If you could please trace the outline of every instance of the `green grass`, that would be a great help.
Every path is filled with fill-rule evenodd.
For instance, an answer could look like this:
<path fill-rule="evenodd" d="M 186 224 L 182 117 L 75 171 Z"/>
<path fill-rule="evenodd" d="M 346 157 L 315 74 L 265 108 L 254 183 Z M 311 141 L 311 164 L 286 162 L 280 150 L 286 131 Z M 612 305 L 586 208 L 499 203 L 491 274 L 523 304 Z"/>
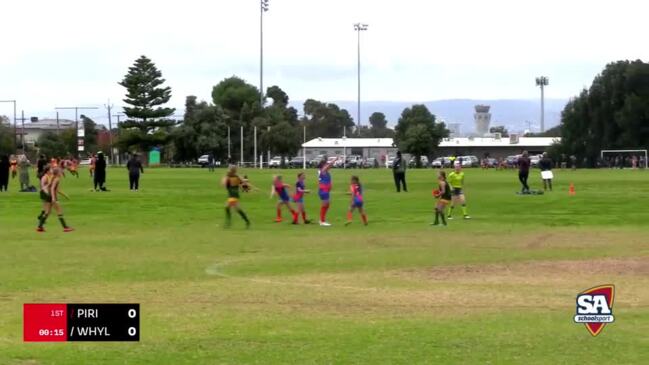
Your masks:
<path fill-rule="evenodd" d="M 395 193 L 389 170 L 333 171 L 334 188 L 329 228 L 273 223 L 275 200 L 268 199 L 272 171 L 244 171 L 262 191 L 243 195 L 242 206 L 254 223 L 249 231 L 235 214 L 231 230 L 223 229 L 224 190 L 218 185 L 224 170 L 213 173 L 197 169 L 147 169 L 139 193 L 128 192 L 125 168 L 108 171 L 108 193 L 91 192 L 86 169 L 79 180 L 68 176 L 62 186 L 73 200 L 63 202 L 67 220 L 77 231 L 64 234 L 55 219 L 50 219 L 45 235 L 33 231 L 40 208 L 37 194 L 15 193 L 17 182 L 12 180 L 11 193 L 0 193 L 0 364 L 411 364 L 569 364 L 614 358 L 617 364 L 646 364 L 649 357 L 649 307 L 648 172 L 624 170 L 556 171 L 555 191 L 541 196 L 519 196 L 516 172 L 467 170 L 467 199 L 472 221 L 452 220 L 447 228 L 431 228 L 435 170 L 408 171 L 409 193 Z M 22 343 L 22 304 L 28 302 L 138 302 L 142 311 L 140 343 Z M 577 292 L 606 282 L 616 284 L 615 321 L 594 339 L 583 326 L 572 323 Z M 362 226 L 357 216 L 353 225 L 344 227 L 348 180 L 353 172 L 361 176 L 370 226 Z M 320 203 L 314 193 L 306 201 L 309 215 L 316 220 Z M 307 186 L 316 189 L 315 170 L 307 171 Z M 286 181 L 293 184 L 296 171 L 282 171 Z M 570 182 L 576 185 L 577 196 L 567 195 Z M 532 187 L 539 187 L 536 170 L 533 174 Z"/>

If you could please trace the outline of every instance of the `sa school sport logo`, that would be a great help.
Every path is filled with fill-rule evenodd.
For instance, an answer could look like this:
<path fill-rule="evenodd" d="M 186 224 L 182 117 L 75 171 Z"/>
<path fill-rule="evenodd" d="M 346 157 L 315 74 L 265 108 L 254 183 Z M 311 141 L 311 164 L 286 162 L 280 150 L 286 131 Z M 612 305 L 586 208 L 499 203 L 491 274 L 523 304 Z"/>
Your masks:
<path fill-rule="evenodd" d="M 593 336 L 597 336 L 603 329 L 606 324 L 614 322 L 614 317 L 612 311 L 615 290 L 614 285 L 603 285 L 591 288 L 579 293 L 576 299 L 576 314 L 573 320 L 577 323 L 584 323 L 587 329 Z"/>

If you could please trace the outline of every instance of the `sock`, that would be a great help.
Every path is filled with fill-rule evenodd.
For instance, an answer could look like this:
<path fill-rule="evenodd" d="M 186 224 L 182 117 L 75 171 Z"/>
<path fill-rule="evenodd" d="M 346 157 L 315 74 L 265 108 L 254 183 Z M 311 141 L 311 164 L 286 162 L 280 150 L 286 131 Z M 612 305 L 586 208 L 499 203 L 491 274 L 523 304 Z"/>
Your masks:
<path fill-rule="evenodd" d="M 303 221 L 306 222 L 307 220 L 306 212 L 305 211 L 301 211 L 303 212 L 301 213 Z"/>
<path fill-rule="evenodd" d="M 435 225 L 439 224 L 439 217 L 440 213 L 438 209 L 435 209 L 435 219 L 434 223 Z"/>
<path fill-rule="evenodd" d="M 347 214 L 347 221 L 351 222 L 353 218 L 352 212 L 350 211 L 348 211 Z"/>
<path fill-rule="evenodd" d="M 225 208 L 226 218 L 226 225 L 230 225 L 231 223 L 231 212 L 229 207 L 227 207 Z"/>
<path fill-rule="evenodd" d="M 277 219 L 281 219 L 282 218 L 281 215 L 281 208 L 277 208 Z"/>
<path fill-rule="evenodd" d="M 464 216 L 467 216 L 468 215 L 466 206 L 464 203 L 462 206 L 462 211 Z"/>
<path fill-rule="evenodd" d="M 66 224 L 65 220 L 63 216 L 63 214 L 59 214 L 61 215 L 58 215 L 58 218 L 63 228 L 68 228 L 68 226 Z"/>
<path fill-rule="evenodd" d="M 48 216 L 49 215 L 45 214 L 39 218 L 39 226 L 37 227 L 41 228 L 43 227 L 48 217 Z"/>
<path fill-rule="evenodd" d="M 364 212 L 362 215 L 361 213 L 361 217 L 364 224 L 367 225 L 368 221 L 367 220 L 367 216 Z"/>
<path fill-rule="evenodd" d="M 441 212 L 440 215 L 443 225 L 446 226 L 447 224 L 444 216 Z"/>
<path fill-rule="evenodd" d="M 448 216 L 451 217 L 453 213 L 454 207 L 455 206 L 450 206 L 448 210 Z"/>
<path fill-rule="evenodd" d="M 326 220 L 326 216 L 329 206 L 327 205 L 323 205 L 321 208 L 320 216 L 320 220 L 321 222 L 325 222 Z"/>
<path fill-rule="evenodd" d="M 44 215 L 45 215 L 45 211 L 43 210 L 42 210 L 38 217 L 39 222 Z"/>
<path fill-rule="evenodd" d="M 238 212 L 242 219 L 248 224 L 250 223 L 249 218 L 248 220 L 246 213 L 241 210 L 238 211 Z"/>

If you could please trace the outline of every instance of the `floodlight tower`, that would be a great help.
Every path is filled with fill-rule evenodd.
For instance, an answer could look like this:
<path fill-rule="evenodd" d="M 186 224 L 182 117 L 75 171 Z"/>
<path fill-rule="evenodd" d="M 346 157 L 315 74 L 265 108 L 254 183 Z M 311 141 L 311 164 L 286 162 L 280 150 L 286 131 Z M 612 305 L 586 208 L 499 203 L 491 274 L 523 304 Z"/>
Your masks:
<path fill-rule="evenodd" d="M 548 77 L 544 76 L 541 76 L 536 78 L 536 86 L 539 86 L 541 91 L 541 113 L 540 128 L 542 134 L 545 131 L 544 118 L 544 88 L 549 85 L 549 81 Z"/>
<path fill-rule="evenodd" d="M 263 75 L 263 14 L 269 10 L 269 0 L 260 0 L 260 107 L 263 107 L 264 103 Z"/>
<path fill-rule="evenodd" d="M 357 94 L 357 127 L 359 136 L 360 136 L 361 120 L 361 80 L 360 76 L 361 68 L 360 43 L 360 35 L 361 31 L 366 31 L 368 28 L 368 24 L 358 23 L 354 23 L 354 29 L 357 33 Z"/>

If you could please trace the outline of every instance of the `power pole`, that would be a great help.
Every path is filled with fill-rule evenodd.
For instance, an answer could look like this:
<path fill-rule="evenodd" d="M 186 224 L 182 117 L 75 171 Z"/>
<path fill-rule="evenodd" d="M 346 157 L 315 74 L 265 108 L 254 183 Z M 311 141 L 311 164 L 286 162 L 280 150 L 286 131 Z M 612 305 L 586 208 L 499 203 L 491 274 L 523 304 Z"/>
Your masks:
<path fill-rule="evenodd" d="M 110 104 L 110 100 L 109 100 L 107 105 L 105 105 L 107 109 L 108 120 L 109 128 L 109 140 L 110 156 L 111 164 L 114 164 L 113 146 L 112 131 L 112 126 L 111 113 L 112 105 Z"/>
<path fill-rule="evenodd" d="M 24 114 L 24 110 L 22 110 L 21 113 L 21 118 L 17 119 L 21 121 L 21 147 L 24 154 L 25 152 L 25 148 L 24 133 L 25 135 L 24 129 L 24 125 L 25 119 Z"/>
<path fill-rule="evenodd" d="M 121 134 L 121 125 L 120 118 L 124 115 L 120 114 L 112 115 L 112 117 L 118 118 L 117 119 L 117 128 L 118 136 L 122 135 Z M 118 149 L 117 156 L 117 160 L 119 160 L 120 152 Z M 111 132 L 111 146 L 112 144 L 112 130 Z M 116 162 L 119 163 L 119 161 Z M 110 122 L 110 119 L 109 120 Z"/>

